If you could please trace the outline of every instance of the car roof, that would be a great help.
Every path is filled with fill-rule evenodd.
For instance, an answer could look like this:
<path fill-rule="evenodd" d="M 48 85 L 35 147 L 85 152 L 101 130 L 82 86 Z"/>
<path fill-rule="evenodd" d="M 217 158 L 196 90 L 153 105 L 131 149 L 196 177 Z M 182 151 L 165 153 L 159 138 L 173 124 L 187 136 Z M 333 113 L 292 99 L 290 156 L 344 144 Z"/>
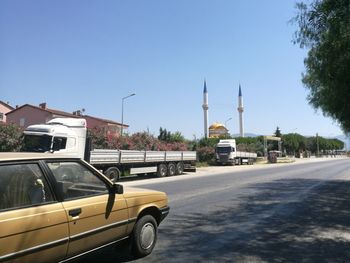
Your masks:
<path fill-rule="evenodd" d="M 25 160 L 29 160 L 48 159 L 73 159 L 77 159 L 70 156 L 57 154 L 47 153 L 39 153 L 19 152 L 0 152 L 0 162 L 2 161 L 6 161 Z"/>

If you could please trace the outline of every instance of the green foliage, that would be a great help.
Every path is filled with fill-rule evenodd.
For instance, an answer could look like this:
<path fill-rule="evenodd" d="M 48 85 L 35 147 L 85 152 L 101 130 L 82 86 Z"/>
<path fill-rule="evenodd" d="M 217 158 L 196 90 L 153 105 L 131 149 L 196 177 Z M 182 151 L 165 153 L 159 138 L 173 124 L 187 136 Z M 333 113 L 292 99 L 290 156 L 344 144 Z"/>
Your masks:
<path fill-rule="evenodd" d="M 158 140 L 165 141 L 169 141 L 171 136 L 170 130 L 169 133 L 165 128 L 164 130 L 161 126 L 159 132 Z"/>
<path fill-rule="evenodd" d="M 184 137 L 181 133 L 182 132 L 176 131 L 175 133 L 171 134 L 170 138 L 170 142 L 184 142 L 186 141 Z"/>
<path fill-rule="evenodd" d="M 308 55 L 304 62 L 306 67 L 306 71 L 302 79 L 303 83 L 309 90 L 308 101 L 314 108 L 322 110 L 325 115 L 330 117 L 339 122 L 345 133 L 350 133 L 350 85 L 349 87 L 350 79 L 350 13 L 349 0 L 315 0 L 308 5 L 301 3 L 297 3 L 298 15 L 292 20 L 298 24 L 299 28 L 295 35 L 295 43 L 299 44 L 301 48 L 309 48 Z"/>
<path fill-rule="evenodd" d="M 312 149 L 314 149 L 316 153 L 317 149 L 317 140 L 319 145 L 319 150 L 321 151 L 336 150 L 340 150 L 344 148 L 344 142 L 341 141 L 337 139 L 327 139 L 319 136 L 317 137 L 311 137 L 310 140 L 312 140 L 313 144 L 312 145 Z"/>
<path fill-rule="evenodd" d="M 295 133 L 290 133 L 292 134 L 287 134 L 282 136 L 283 144 L 283 148 L 286 150 L 287 154 L 295 154 L 299 152 L 308 151 L 315 154 L 317 153 L 317 145 L 318 143 L 318 148 L 320 152 L 330 150 L 340 150 L 344 148 L 344 142 L 337 139 L 327 139 L 320 136 L 316 137 L 305 137 L 299 134 Z"/>
<path fill-rule="evenodd" d="M 281 138 L 282 136 L 282 135 L 281 131 L 279 127 L 277 127 L 275 133 L 273 134 L 277 137 Z"/>
<path fill-rule="evenodd" d="M 260 136 L 258 137 L 239 137 L 235 138 L 238 152 L 239 151 L 253 152 L 257 153 L 258 156 L 263 156 L 264 149 L 263 138 L 264 137 Z"/>
<path fill-rule="evenodd" d="M 0 122 L 0 151 L 2 152 L 15 151 L 19 151 L 21 147 L 22 143 L 22 129 L 17 126 L 18 125 L 12 124 L 7 124 Z"/>
<path fill-rule="evenodd" d="M 198 160 L 201 162 L 212 163 L 215 161 L 215 148 L 213 147 L 206 146 L 202 146 L 197 149 Z"/>
<path fill-rule="evenodd" d="M 202 147 L 211 147 L 215 148 L 216 144 L 218 143 L 220 139 L 218 138 L 203 138 L 199 140 L 199 146 Z"/>
<path fill-rule="evenodd" d="M 186 142 L 185 138 L 184 137 L 181 133 L 182 132 L 176 131 L 175 133 L 171 133 L 171 132 L 166 130 L 161 127 L 160 128 L 159 133 L 158 140 L 168 142 L 178 142 L 182 143 Z"/>
<path fill-rule="evenodd" d="M 305 137 L 299 134 L 295 133 L 289 133 L 291 134 L 286 134 L 282 136 L 282 143 L 283 147 L 287 153 L 287 154 L 291 154 L 295 155 L 298 151 L 299 152 L 303 151 L 307 149 L 307 142 Z"/>

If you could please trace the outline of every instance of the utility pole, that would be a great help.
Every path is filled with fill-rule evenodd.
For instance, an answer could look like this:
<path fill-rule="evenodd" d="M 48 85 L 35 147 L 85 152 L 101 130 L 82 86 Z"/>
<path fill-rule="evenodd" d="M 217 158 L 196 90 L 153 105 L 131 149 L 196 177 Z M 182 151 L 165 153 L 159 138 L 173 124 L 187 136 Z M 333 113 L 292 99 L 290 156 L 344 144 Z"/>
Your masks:
<path fill-rule="evenodd" d="M 319 157 L 319 144 L 318 133 L 316 133 L 316 137 L 317 151 L 317 157 Z"/>

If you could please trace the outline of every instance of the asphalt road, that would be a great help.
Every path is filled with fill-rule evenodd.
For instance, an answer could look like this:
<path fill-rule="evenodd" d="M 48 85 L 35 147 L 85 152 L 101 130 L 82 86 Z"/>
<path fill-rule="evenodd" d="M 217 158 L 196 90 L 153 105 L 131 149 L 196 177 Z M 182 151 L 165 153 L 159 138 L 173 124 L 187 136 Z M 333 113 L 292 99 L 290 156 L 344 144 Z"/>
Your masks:
<path fill-rule="evenodd" d="M 120 248 L 116 251 L 112 249 L 102 251 L 83 262 L 155 262 L 350 262 L 350 159 L 288 165 L 258 166 L 247 169 L 239 169 L 238 167 L 226 168 L 224 173 L 212 173 L 196 176 L 180 176 L 174 178 L 134 182 L 130 184 L 168 192 L 171 209 L 170 214 L 160 226 L 157 246 L 151 255 L 143 259 L 133 260 Z"/>

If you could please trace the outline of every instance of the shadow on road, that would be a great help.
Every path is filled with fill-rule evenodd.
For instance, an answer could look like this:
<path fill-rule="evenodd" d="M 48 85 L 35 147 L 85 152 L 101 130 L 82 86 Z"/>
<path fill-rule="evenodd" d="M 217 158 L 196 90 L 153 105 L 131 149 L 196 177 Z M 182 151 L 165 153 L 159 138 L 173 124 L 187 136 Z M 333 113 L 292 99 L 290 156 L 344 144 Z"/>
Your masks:
<path fill-rule="evenodd" d="M 248 194 L 239 196 L 232 194 L 232 198 L 221 203 L 207 213 L 202 208 L 194 207 L 192 214 L 172 214 L 160 228 L 160 235 L 156 250 L 151 255 L 139 262 L 177 262 L 185 260 L 192 262 L 331 262 L 344 262 L 350 260 L 350 181 L 320 181 L 314 180 L 296 179 L 294 180 L 281 180 L 269 183 L 257 184 L 247 188 Z M 122 262 L 129 261 L 132 259 L 114 254 L 107 262 Z"/>

